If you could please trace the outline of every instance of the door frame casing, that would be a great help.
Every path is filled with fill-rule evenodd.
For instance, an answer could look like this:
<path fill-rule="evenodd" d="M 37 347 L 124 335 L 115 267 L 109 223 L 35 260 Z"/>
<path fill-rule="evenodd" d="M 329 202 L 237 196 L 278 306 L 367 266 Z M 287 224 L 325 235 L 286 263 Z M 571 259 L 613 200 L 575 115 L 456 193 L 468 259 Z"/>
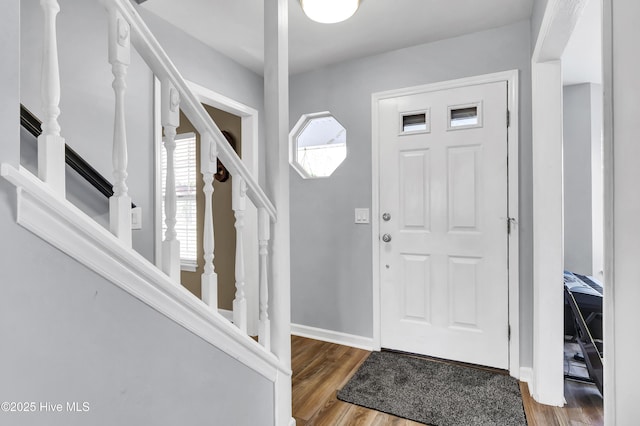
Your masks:
<path fill-rule="evenodd" d="M 549 0 L 546 5 L 537 38 L 534 43 L 531 61 L 532 93 L 532 137 L 533 227 L 533 328 L 532 379 L 529 385 L 530 392 L 536 401 L 545 405 L 564 406 L 563 344 L 563 330 L 556 325 L 564 320 L 562 284 L 564 267 L 563 244 L 564 233 L 562 151 L 563 128 L 562 85 L 562 55 L 588 0 Z M 604 206 L 605 218 L 608 211 L 607 167 L 604 167 Z M 606 315 L 608 298 L 604 297 L 605 341 L 609 337 L 606 331 L 609 323 Z M 608 225 L 605 220 L 605 253 L 609 253 L 607 242 Z M 603 76 L 603 87 L 606 91 L 607 69 L 605 66 Z M 605 141 L 603 153 L 605 163 L 607 156 L 607 146 Z M 603 122 L 603 134 L 607 136 L 607 123 Z M 606 117 L 607 107 L 605 98 L 604 113 Z M 613 354 L 609 346 L 607 357 Z M 610 393 L 606 392 L 605 406 Z M 603 25 L 603 36 L 608 29 Z M 608 265 L 605 257 L 605 274 Z"/>
<path fill-rule="evenodd" d="M 507 98 L 507 106 L 510 116 L 510 124 L 507 129 L 508 157 L 508 217 L 515 219 L 515 225 L 508 237 L 508 313 L 510 331 L 509 350 L 509 372 L 512 377 L 520 378 L 519 305 L 519 256 L 518 165 L 519 129 L 518 70 L 506 71 L 386 91 L 372 94 L 372 213 L 371 217 L 372 231 L 372 259 L 373 269 L 372 273 L 373 293 L 373 350 L 381 350 L 381 302 L 379 233 L 380 219 L 379 193 L 380 189 L 380 166 L 379 162 L 380 136 L 378 129 L 380 100 L 429 92 L 504 81 L 508 83 Z"/>

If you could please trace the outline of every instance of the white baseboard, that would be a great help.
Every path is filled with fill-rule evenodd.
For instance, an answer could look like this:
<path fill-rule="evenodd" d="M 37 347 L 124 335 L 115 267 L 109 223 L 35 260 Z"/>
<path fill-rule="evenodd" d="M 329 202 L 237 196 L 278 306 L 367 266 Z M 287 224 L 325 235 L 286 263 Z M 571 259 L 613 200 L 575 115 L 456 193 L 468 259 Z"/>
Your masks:
<path fill-rule="evenodd" d="M 533 379 L 533 372 L 532 368 L 528 367 L 521 367 L 519 371 L 519 380 L 523 382 L 526 382 L 529 386 L 530 391 L 532 391 L 531 387 Z"/>
<path fill-rule="evenodd" d="M 314 339 L 367 350 L 373 351 L 375 346 L 372 338 L 354 335 L 330 330 L 323 329 L 297 324 L 291 324 L 291 334 L 302 337 Z"/>
<path fill-rule="evenodd" d="M 520 376 L 519 380 L 528 384 L 529 393 L 534 400 L 542 404 L 551 406 L 562 407 L 566 404 L 566 400 L 563 396 L 560 400 L 547 400 L 540 397 L 535 388 L 533 369 L 530 367 L 520 367 Z"/>

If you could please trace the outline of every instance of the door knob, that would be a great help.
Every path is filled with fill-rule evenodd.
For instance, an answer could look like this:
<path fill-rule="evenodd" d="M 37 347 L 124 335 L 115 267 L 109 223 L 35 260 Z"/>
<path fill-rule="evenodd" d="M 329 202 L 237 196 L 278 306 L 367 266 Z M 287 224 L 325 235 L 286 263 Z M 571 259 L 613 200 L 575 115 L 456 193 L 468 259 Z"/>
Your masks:
<path fill-rule="evenodd" d="M 387 243 L 391 241 L 392 239 L 392 238 L 390 234 L 384 234 L 382 237 L 383 242 Z"/>
<path fill-rule="evenodd" d="M 383 212 L 382 219 L 385 221 L 389 221 L 391 219 L 391 215 L 390 214 L 385 212 L 384 214 Z"/>

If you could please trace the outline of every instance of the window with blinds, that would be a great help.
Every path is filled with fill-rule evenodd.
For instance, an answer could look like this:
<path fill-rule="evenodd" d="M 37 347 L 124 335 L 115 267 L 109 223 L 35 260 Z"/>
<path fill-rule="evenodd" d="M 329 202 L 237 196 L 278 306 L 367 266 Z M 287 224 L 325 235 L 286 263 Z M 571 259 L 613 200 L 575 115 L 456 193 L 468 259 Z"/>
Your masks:
<path fill-rule="evenodd" d="M 180 242 L 180 254 L 182 269 L 194 271 L 197 266 L 197 222 L 196 217 L 197 213 L 196 202 L 196 140 L 194 132 L 177 135 L 175 152 L 176 200 L 177 204 L 176 219 L 176 228 L 177 238 Z M 165 202 L 167 162 L 166 150 L 162 149 L 162 158 L 161 162 L 162 174 L 162 218 L 163 240 L 167 229 L 166 225 Z"/>

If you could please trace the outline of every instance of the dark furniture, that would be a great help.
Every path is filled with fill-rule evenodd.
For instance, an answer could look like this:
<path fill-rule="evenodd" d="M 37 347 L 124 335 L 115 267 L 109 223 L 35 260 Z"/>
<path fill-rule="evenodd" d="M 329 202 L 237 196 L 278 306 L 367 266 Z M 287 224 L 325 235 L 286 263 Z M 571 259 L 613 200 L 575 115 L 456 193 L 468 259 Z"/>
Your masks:
<path fill-rule="evenodd" d="M 602 395 L 603 392 L 603 362 L 602 319 L 602 286 L 598 291 L 578 276 L 569 272 L 565 272 L 564 288 L 566 309 L 565 314 L 565 334 L 574 337 L 581 349 L 589 375 Z M 598 285 L 594 280 L 589 280 Z"/>

